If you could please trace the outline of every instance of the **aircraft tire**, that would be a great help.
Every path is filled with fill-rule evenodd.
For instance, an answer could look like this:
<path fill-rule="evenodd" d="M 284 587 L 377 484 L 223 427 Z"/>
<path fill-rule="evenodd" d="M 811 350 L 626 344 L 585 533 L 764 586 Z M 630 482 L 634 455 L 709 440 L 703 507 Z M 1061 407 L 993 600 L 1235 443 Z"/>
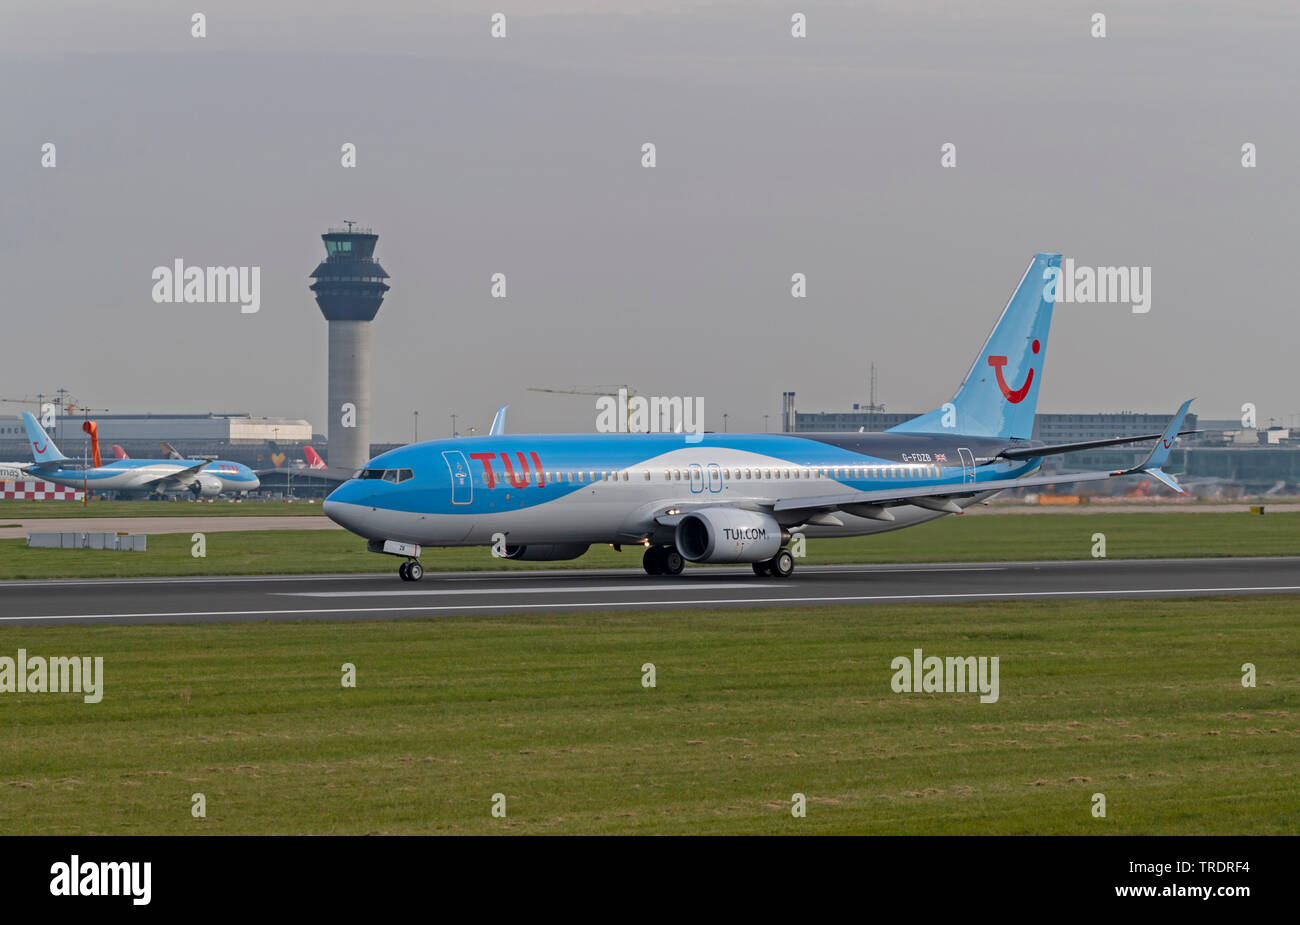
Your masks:
<path fill-rule="evenodd" d="M 647 548 L 643 556 L 643 567 L 648 575 L 656 576 L 664 574 L 662 553 L 660 547 L 651 546 Z"/>
<path fill-rule="evenodd" d="M 680 575 L 684 569 L 685 565 L 685 561 L 681 554 L 675 548 L 667 547 L 662 552 L 660 559 L 664 574 L 673 576 Z"/>
<path fill-rule="evenodd" d="M 793 556 L 788 549 L 781 549 L 767 564 L 769 576 L 781 578 L 788 578 L 793 574 L 795 564 Z"/>

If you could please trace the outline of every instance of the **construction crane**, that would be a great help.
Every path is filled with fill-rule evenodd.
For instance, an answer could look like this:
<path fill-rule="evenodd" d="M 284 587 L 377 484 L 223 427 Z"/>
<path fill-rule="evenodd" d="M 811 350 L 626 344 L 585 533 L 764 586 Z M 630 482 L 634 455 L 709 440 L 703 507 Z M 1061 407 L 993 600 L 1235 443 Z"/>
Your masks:
<path fill-rule="evenodd" d="M 548 393 L 593 396 L 616 395 L 620 390 L 624 391 L 629 398 L 637 393 L 628 385 L 609 385 L 607 386 L 594 386 L 586 388 L 572 387 L 565 389 L 534 387 L 527 387 L 528 391 Z"/>
<path fill-rule="evenodd" d="M 579 388 L 575 386 L 567 388 L 541 388 L 534 386 L 528 386 L 528 392 L 549 392 L 553 395 L 594 395 L 598 398 L 616 398 L 620 393 L 624 395 L 624 400 L 620 402 L 619 419 L 616 426 L 620 433 L 628 433 L 628 407 L 627 400 L 637 393 L 631 386 L 591 386 L 587 388 Z"/>

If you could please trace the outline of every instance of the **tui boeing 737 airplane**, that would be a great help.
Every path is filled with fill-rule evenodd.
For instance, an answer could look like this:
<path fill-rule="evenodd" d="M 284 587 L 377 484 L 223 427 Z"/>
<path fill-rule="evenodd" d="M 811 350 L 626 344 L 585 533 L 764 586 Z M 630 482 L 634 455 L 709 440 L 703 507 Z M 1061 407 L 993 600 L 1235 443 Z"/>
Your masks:
<path fill-rule="evenodd" d="M 644 545 L 643 568 L 651 575 L 680 575 L 686 563 L 751 563 L 757 576 L 788 577 L 794 570 L 791 536 L 846 537 L 886 532 L 954 514 L 1003 490 L 1143 474 L 1181 493 L 1177 482 L 1163 470 L 1192 400 L 1185 401 L 1163 433 L 1051 446 L 1031 439 L 1054 301 L 1048 270 L 1060 266 L 1060 254 L 1038 254 L 1033 260 L 951 402 L 881 433 L 675 434 L 505 435 L 503 407 L 489 434 L 415 444 L 380 454 L 328 496 L 323 511 L 337 523 L 367 539 L 370 551 L 403 557 L 399 575 L 408 581 L 422 578 L 421 547 L 495 545 L 513 560 L 567 560 L 582 556 L 593 543 Z M 1046 455 L 1158 439 L 1143 462 L 1131 469 L 1034 476 Z"/>
<path fill-rule="evenodd" d="M 68 467 L 71 459 L 63 455 L 30 411 L 22 413 L 34 459 L 26 468 L 29 473 L 45 481 L 76 488 L 86 487 L 98 491 L 164 493 L 188 490 L 197 497 L 210 498 L 220 494 L 256 490 L 261 482 L 246 465 L 229 461 L 206 459 L 130 459 L 123 451 L 120 457 L 101 465 L 82 468 Z"/>

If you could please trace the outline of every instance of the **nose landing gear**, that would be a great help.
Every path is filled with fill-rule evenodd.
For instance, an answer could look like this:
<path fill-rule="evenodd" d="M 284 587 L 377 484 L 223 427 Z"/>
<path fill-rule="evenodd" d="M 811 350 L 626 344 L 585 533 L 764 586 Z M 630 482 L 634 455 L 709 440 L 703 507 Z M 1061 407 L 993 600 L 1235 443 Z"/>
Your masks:
<path fill-rule="evenodd" d="M 420 562 L 414 558 L 403 563 L 399 568 L 399 575 L 403 581 L 418 581 L 423 577 L 424 571 Z"/>

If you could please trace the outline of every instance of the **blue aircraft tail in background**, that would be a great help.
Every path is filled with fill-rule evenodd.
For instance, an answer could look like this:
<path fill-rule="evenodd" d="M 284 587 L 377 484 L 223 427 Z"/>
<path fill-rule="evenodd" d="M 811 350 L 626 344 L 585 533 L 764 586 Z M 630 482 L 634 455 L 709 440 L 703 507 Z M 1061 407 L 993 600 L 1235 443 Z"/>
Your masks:
<path fill-rule="evenodd" d="M 70 459 L 60 452 L 54 443 L 33 415 L 29 412 L 23 411 L 22 415 L 28 438 L 29 443 L 32 449 L 35 463 L 41 464 L 59 463 Z"/>
<path fill-rule="evenodd" d="M 1059 274 L 1060 254 L 1039 254 L 1034 258 L 980 353 L 949 404 L 891 428 L 891 432 L 918 433 L 947 433 L 1008 438 L 1031 438 L 1039 389 L 1042 379 L 1053 307 L 1049 292 L 1054 294 L 1056 274 L 1048 272 L 1054 267 Z"/>

